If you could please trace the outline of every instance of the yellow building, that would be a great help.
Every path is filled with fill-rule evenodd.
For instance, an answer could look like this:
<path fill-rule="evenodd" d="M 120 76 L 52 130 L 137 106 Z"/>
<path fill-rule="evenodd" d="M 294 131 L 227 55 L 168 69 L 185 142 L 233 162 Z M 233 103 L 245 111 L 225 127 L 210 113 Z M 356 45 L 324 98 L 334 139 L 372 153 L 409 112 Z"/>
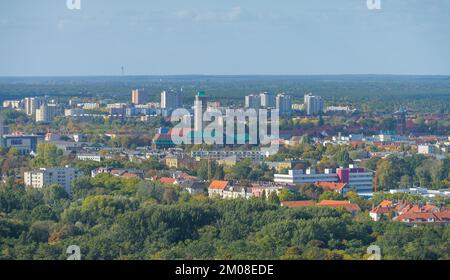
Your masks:
<path fill-rule="evenodd" d="M 166 166 L 170 167 L 168 168 L 173 168 L 177 169 L 179 166 L 179 161 L 177 157 L 171 156 L 169 156 L 165 158 L 165 162 Z"/>

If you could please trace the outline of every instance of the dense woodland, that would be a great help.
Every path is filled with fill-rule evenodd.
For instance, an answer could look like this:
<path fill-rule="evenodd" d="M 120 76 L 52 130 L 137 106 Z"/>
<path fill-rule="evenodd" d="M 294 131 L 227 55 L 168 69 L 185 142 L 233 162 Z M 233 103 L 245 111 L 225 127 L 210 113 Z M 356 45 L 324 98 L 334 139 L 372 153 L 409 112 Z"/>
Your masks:
<path fill-rule="evenodd" d="M 70 245 L 79 245 L 84 259 L 329 259 L 365 259 L 367 247 L 373 244 L 380 245 L 384 259 L 450 259 L 450 227 L 428 225 L 414 228 L 398 222 L 387 221 L 372 222 L 364 211 L 355 216 L 345 212 L 329 208 L 313 207 L 294 209 L 280 207 L 278 198 L 243 200 L 212 200 L 202 195 L 190 196 L 175 188 L 167 188 L 152 182 L 124 179 L 102 175 L 95 178 L 81 178 L 74 185 L 73 193 L 70 198 L 61 187 L 52 186 L 43 190 L 26 190 L 19 185 L 0 187 L 0 259 L 67 259 L 66 248 Z M 307 197 L 313 195 L 305 186 L 300 191 Z M 386 197 L 376 197 L 373 202 L 379 201 Z"/>

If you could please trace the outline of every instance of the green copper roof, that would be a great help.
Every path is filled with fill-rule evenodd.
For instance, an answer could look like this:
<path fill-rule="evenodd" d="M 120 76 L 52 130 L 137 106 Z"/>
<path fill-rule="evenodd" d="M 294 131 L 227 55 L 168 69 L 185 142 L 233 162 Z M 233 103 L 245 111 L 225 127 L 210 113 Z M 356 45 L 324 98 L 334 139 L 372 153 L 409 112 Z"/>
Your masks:
<path fill-rule="evenodd" d="M 198 91 L 197 96 L 202 97 L 204 97 L 206 95 L 204 91 Z"/>

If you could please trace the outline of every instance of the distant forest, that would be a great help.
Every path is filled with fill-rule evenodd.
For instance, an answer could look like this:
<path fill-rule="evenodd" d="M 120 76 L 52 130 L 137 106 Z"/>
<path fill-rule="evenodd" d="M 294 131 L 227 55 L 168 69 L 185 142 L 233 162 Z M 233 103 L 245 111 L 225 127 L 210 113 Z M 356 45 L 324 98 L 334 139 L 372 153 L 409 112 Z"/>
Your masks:
<path fill-rule="evenodd" d="M 87 97 L 110 98 L 120 101 L 128 101 L 132 88 L 145 88 L 151 94 L 153 101 L 159 101 L 161 91 L 170 89 L 179 90 L 183 89 L 185 105 L 193 102 L 195 91 L 204 90 L 211 99 L 220 101 L 225 105 L 237 105 L 242 104 L 244 95 L 266 91 L 270 93 L 286 92 L 294 97 L 294 102 L 303 103 L 303 94 L 311 92 L 324 97 L 327 105 L 348 105 L 365 112 L 391 112 L 403 107 L 413 111 L 435 113 L 450 113 L 450 76 L 406 76 L 372 75 L 353 75 L 319 76 L 136 76 L 92 77 L 0 77 L 0 101 L 11 99 L 18 99 L 27 96 L 51 96 L 62 101 L 72 97 Z"/>

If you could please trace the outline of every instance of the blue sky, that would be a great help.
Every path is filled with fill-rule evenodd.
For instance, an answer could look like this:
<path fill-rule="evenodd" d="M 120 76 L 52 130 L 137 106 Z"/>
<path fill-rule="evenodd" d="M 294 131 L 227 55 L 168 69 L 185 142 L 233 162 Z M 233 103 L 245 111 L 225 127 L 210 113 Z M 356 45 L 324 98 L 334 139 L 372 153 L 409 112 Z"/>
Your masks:
<path fill-rule="evenodd" d="M 0 0 L 0 76 L 93 75 L 118 75 L 123 64 L 127 75 L 219 74 L 450 74 L 450 0 L 381 0 L 382 10 L 368 10 L 365 0 L 228 0 L 127 0 L 81 0 L 81 10 L 68 10 L 65 0 Z"/>

